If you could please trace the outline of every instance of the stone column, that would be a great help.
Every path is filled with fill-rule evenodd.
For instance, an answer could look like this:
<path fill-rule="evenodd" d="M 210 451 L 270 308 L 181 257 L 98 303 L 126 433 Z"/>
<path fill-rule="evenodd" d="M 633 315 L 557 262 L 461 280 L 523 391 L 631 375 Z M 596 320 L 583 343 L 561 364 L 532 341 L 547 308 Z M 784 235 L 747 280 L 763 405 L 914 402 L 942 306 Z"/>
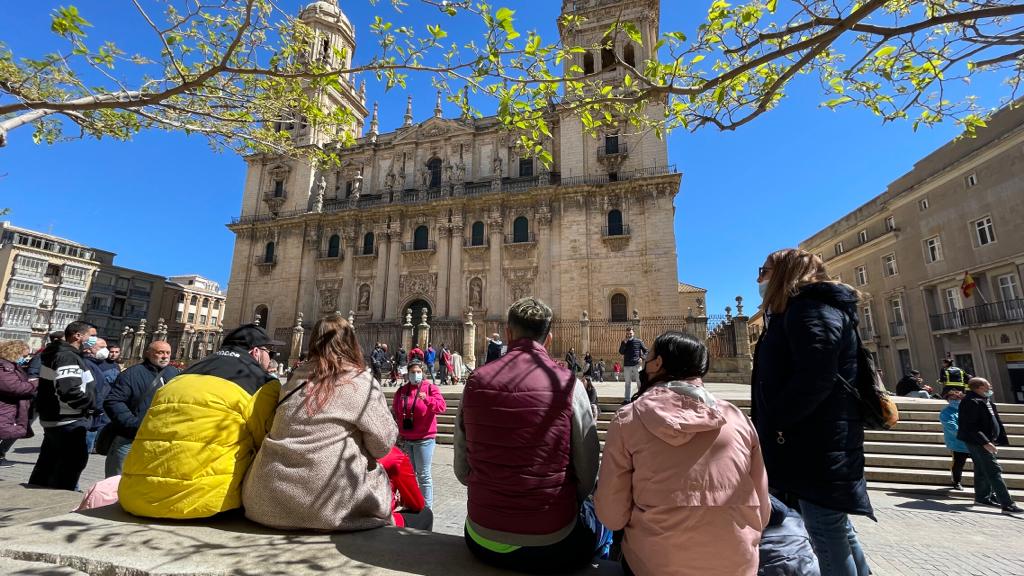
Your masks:
<path fill-rule="evenodd" d="M 411 349 L 411 345 L 413 340 L 413 333 L 414 327 L 412 323 L 412 309 L 407 309 L 405 316 L 405 320 L 402 326 L 402 340 L 401 347 L 407 352 Z"/>
<path fill-rule="evenodd" d="M 589 314 L 585 309 L 582 313 L 580 322 L 581 334 L 579 346 L 579 350 L 582 355 L 590 351 L 590 325 Z"/>
<path fill-rule="evenodd" d="M 392 320 L 400 318 L 401 313 L 399 296 L 401 265 L 401 236 L 397 231 L 393 231 L 390 242 L 390 252 L 386 294 L 385 293 L 384 313 L 381 319 Z"/>
<path fill-rule="evenodd" d="M 384 319 L 385 284 L 388 272 L 389 242 L 389 235 L 383 227 L 378 227 L 375 233 L 375 246 L 377 262 L 373 283 L 371 287 L 371 303 L 372 319 L 379 321 Z M 358 287 L 353 286 L 354 294 L 358 294 Z"/>
<path fill-rule="evenodd" d="M 354 287 L 353 258 L 356 253 L 356 247 L 354 230 L 343 230 L 343 241 L 342 282 L 340 288 L 340 307 L 344 310 L 354 309 L 352 300 Z"/>
<path fill-rule="evenodd" d="M 438 245 L 438 276 L 435 308 L 434 313 L 436 318 L 444 318 L 449 316 L 448 293 L 449 295 L 449 264 L 452 251 L 454 247 L 450 228 L 443 226 L 438 229 L 439 242 Z"/>
<path fill-rule="evenodd" d="M 122 352 L 126 359 L 130 359 L 133 343 L 131 342 L 133 331 L 130 326 L 125 325 L 122 331 L 119 343 L 121 347 Z"/>
<path fill-rule="evenodd" d="M 537 226 L 537 236 L 538 268 L 536 290 L 537 295 L 546 305 L 553 306 L 552 297 L 551 252 L 551 215 L 547 207 L 542 205 L 538 209 L 535 219 Z"/>
<path fill-rule="evenodd" d="M 417 327 L 417 343 L 421 349 L 426 350 L 427 347 L 430 340 L 430 327 L 427 320 L 427 313 L 425 309 L 422 312 L 420 324 Z"/>
<path fill-rule="evenodd" d="M 489 220 L 490 229 L 489 234 L 490 244 L 489 248 L 490 258 L 490 264 L 488 272 L 488 276 L 486 302 L 490 317 L 493 318 L 501 312 L 504 308 L 502 300 L 503 286 L 504 281 L 503 276 L 501 253 L 503 246 L 503 221 L 501 217 L 493 215 Z"/>
<path fill-rule="evenodd" d="M 748 324 L 749 318 L 743 314 L 742 296 L 736 296 L 737 308 L 737 316 L 733 318 L 733 324 L 736 352 L 738 357 L 743 358 L 751 358 L 751 348 L 748 330 Z"/>
<path fill-rule="evenodd" d="M 475 326 L 473 318 L 473 311 L 471 306 L 465 314 L 464 331 L 464 336 L 462 350 L 463 361 L 466 367 L 471 370 L 475 369 L 476 365 L 475 346 Z"/>
<path fill-rule="evenodd" d="M 293 329 L 290 352 L 288 360 L 292 361 L 298 358 L 301 353 L 302 343 L 304 334 L 304 330 L 302 325 L 303 321 L 303 316 L 302 312 L 299 312 L 296 319 L 296 323 Z"/>
<path fill-rule="evenodd" d="M 147 344 L 146 340 L 147 340 L 146 328 L 147 320 L 141 319 L 136 334 L 136 338 L 134 343 L 135 347 L 135 351 L 133 353 L 132 358 L 137 359 L 141 359 L 144 351 Z"/>
<path fill-rule="evenodd" d="M 465 286 L 462 261 L 463 251 L 463 226 L 461 222 L 452 225 L 450 237 L 451 257 L 447 298 L 448 302 L 448 317 L 456 317 L 462 316 L 465 299 Z"/>

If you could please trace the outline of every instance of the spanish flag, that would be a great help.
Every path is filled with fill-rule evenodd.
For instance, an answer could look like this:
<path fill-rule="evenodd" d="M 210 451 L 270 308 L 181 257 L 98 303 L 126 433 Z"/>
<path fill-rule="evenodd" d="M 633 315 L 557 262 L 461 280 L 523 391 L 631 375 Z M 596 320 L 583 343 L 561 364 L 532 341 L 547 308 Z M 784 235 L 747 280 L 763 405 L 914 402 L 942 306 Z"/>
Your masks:
<path fill-rule="evenodd" d="M 962 293 L 965 298 L 971 298 L 972 294 L 976 287 L 976 284 L 973 278 L 969 272 L 965 272 L 965 276 L 962 283 L 961 288 Z"/>

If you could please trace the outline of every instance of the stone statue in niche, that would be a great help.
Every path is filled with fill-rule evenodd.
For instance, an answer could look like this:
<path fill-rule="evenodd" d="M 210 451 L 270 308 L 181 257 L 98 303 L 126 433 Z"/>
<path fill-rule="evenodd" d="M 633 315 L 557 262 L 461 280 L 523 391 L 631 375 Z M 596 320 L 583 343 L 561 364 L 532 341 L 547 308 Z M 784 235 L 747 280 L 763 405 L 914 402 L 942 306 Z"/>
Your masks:
<path fill-rule="evenodd" d="M 493 159 L 492 164 L 492 172 L 494 177 L 500 179 L 502 176 L 502 161 L 501 157 L 496 154 Z"/>
<path fill-rule="evenodd" d="M 327 185 L 326 178 L 321 174 L 316 186 L 316 191 L 313 206 L 313 212 L 322 212 L 324 200 L 324 196 Z"/>
<path fill-rule="evenodd" d="M 429 186 L 431 174 L 428 167 L 424 166 L 420 172 L 421 187 L 426 190 Z"/>
<path fill-rule="evenodd" d="M 360 287 L 359 291 L 358 310 L 362 312 L 368 311 L 370 306 L 370 288 L 368 284 L 364 284 Z"/>
<path fill-rule="evenodd" d="M 470 292 L 469 305 L 474 308 L 482 308 L 482 281 L 478 278 L 473 278 L 470 283 Z"/>
<path fill-rule="evenodd" d="M 396 181 L 397 177 L 393 171 L 389 170 L 389 171 L 385 177 L 385 187 L 388 192 L 393 191 Z"/>
<path fill-rule="evenodd" d="M 453 166 L 450 162 L 446 162 L 444 169 L 444 174 L 445 182 L 449 183 L 453 181 Z"/>
<path fill-rule="evenodd" d="M 465 163 L 461 160 L 455 165 L 455 178 L 457 182 L 465 182 L 466 167 Z"/>

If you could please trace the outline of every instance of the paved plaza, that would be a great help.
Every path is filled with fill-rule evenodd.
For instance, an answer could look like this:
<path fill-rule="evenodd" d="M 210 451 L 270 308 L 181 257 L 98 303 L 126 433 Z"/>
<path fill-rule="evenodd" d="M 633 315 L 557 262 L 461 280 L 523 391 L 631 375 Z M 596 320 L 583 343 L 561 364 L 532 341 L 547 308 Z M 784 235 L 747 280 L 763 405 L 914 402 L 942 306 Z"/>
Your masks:
<path fill-rule="evenodd" d="M 874 571 L 877 576 L 1024 576 L 1024 519 L 1002 515 L 998 509 L 977 507 L 963 494 L 953 499 L 945 490 L 897 491 L 893 485 L 872 486 L 871 495 L 879 523 L 861 517 L 854 519 Z M 466 490 L 453 476 L 453 448 L 441 445 L 437 447 L 434 460 L 435 532 L 461 537 L 465 512 Z M 10 493 L 11 487 L 27 480 L 37 456 L 41 435 L 18 442 L 7 457 L 15 463 L 14 467 L 0 469 L 0 493 Z M 21 503 L 3 499 L 0 508 L 0 526 L 8 526 L 65 512 L 76 498 L 69 494 L 69 498 L 33 505 L 29 510 Z M 103 457 L 93 455 L 82 478 L 82 486 L 86 487 L 103 477 Z M 745 386 L 715 385 L 716 394 L 723 397 L 743 394 Z M 600 386 L 601 395 L 621 394 L 621 383 L 605 383 Z"/>

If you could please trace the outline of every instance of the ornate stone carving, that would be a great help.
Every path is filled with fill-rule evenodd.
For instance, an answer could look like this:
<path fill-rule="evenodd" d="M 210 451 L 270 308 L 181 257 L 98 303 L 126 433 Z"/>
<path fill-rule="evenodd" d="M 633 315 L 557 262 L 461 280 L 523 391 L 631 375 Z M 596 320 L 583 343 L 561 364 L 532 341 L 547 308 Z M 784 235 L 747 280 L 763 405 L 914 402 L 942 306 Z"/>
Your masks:
<path fill-rule="evenodd" d="M 475 277 L 470 280 L 469 287 L 469 303 L 470 309 L 475 308 L 482 308 L 482 301 L 483 283 L 482 279 L 478 277 Z"/>
<path fill-rule="evenodd" d="M 363 312 L 368 311 L 370 306 L 370 284 L 363 284 L 359 287 L 358 298 L 358 311 Z"/>
<path fill-rule="evenodd" d="M 513 260 L 522 260 L 531 258 L 536 253 L 536 243 L 531 242 L 527 243 L 514 243 L 505 245 L 506 256 Z"/>
<path fill-rule="evenodd" d="M 328 313 L 334 310 L 337 304 L 337 299 L 339 290 L 342 284 L 342 280 L 331 280 L 329 281 L 318 281 L 317 286 L 319 301 L 319 308 L 321 312 Z"/>
<path fill-rule="evenodd" d="M 624 250 L 629 245 L 631 236 L 627 235 L 621 235 L 617 236 L 603 236 L 602 240 L 611 252 L 618 252 Z"/>
<path fill-rule="evenodd" d="M 404 252 L 403 254 L 405 264 L 411 268 L 426 268 L 430 265 L 435 250 L 416 250 L 418 251 Z"/>
<path fill-rule="evenodd" d="M 536 268 L 510 268 L 505 270 L 505 276 L 508 283 L 509 292 L 512 300 L 517 300 L 520 298 L 531 295 L 533 290 L 533 282 L 536 277 L 537 272 Z"/>
<path fill-rule="evenodd" d="M 336 258 L 323 258 L 317 260 L 317 265 L 318 275 L 335 274 L 339 271 L 339 265 L 340 259 Z"/>
<path fill-rule="evenodd" d="M 357 272 L 368 272 L 372 271 L 376 261 L 376 254 L 370 254 L 368 255 L 360 254 L 353 257 L 354 267 Z"/>
<path fill-rule="evenodd" d="M 473 264 L 482 265 L 486 264 L 488 260 L 489 250 L 488 246 L 484 245 L 485 246 L 468 246 L 464 247 L 464 253 L 466 256 L 466 260 L 467 264 Z"/>
<path fill-rule="evenodd" d="M 423 295 L 432 297 L 436 291 L 437 281 L 437 273 L 411 273 L 400 276 L 400 293 L 403 298 L 412 295 Z"/>

